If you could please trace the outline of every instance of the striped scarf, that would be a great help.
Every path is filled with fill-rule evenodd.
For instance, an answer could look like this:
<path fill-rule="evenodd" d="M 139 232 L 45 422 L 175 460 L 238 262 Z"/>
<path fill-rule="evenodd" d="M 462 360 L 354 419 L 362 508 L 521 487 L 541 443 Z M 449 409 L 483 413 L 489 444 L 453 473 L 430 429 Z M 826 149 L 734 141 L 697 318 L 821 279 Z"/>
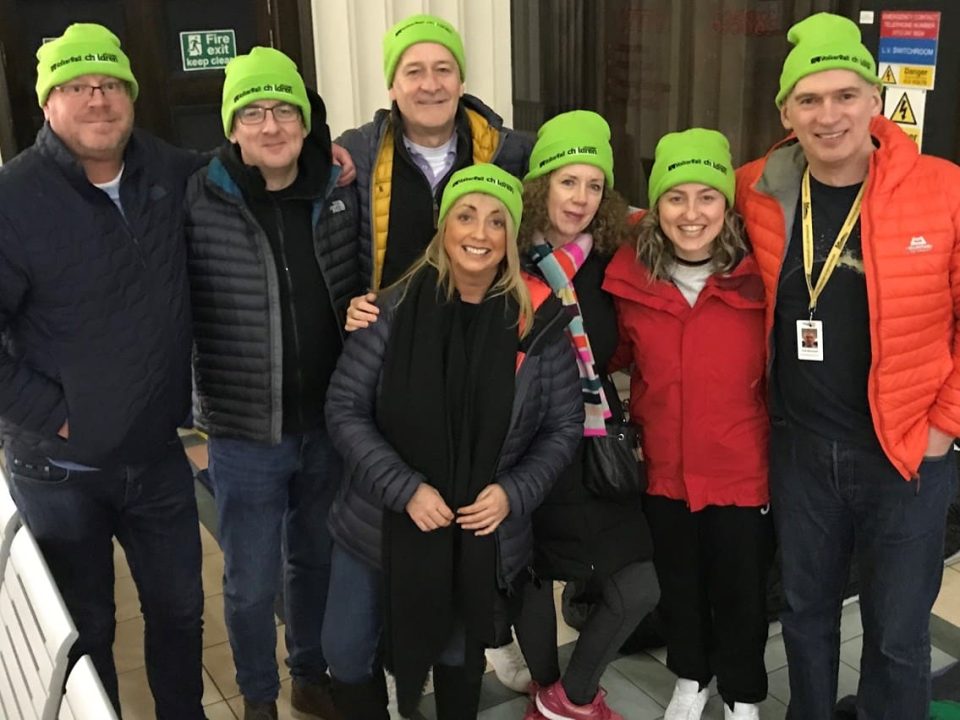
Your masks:
<path fill-rule="evenodd" d="M 584 325 L 581 311 L 572 280 L 592 249 L 593 242 L 591 234 L 582 234 L 562 247 L 553 249 L 539 232 L 534 239 L 531 257 L 547 282 L 561 301 L 565 311 L 572 317 L 566 330 L 575 348 L 585 409 L 584 436 L 606 436 L 605 420 L 612 416 L 604 393 L 601 380 L 596 373 L 594 356 Z"/>

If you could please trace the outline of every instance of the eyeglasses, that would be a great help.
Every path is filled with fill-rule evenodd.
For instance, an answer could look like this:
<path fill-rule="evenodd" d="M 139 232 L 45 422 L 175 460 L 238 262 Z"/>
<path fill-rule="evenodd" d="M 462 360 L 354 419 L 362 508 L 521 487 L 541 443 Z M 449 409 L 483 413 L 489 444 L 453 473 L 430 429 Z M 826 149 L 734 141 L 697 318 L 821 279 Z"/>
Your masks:
<path fill-rule="evenodd" d="M 114 98 L 127 93 L 127 85 L 124 81 L 118 80 L 108 80 L 97 85 L 85 83 L 70 83 L 57 86 L 56 89 L 62 94 L 70 98 L 79 98 L 83 97 L 92 98 L 95 90 L 100 90 L 103 96 L 109 98 Z"/>
<path fill-rule="evenodd" d="M 237 111 L 236 117 L 239 122 L 244 125 L 255 125 L 263 123 L 266 118 L 266 113 L 269 111 L 277 123 L 289 123 L 300 119 L 301 115 L 300 110 L 297 106 L 283 103 L 272 107 L 265 107 L 252 105 L 246 106 Z"/>

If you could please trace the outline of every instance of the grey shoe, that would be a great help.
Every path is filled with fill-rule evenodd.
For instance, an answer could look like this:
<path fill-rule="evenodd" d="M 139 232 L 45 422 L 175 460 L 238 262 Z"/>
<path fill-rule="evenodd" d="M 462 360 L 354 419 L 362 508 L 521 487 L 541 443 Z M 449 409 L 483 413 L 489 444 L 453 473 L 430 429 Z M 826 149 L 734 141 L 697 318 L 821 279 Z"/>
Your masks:
<path fill-rule="evenodd" d="M 243 720 L 278 720 L 277 708 L 275 702 L 256 702 L 248 700 L 244 697 L 244 711 Z"/>

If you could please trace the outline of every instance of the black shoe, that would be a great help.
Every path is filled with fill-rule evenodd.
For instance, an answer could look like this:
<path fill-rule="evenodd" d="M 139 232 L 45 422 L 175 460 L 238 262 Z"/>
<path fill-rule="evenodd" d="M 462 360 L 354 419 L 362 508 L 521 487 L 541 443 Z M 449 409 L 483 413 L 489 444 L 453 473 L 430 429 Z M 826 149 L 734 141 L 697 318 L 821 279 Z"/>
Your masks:
<path fill-rule="evenodd" d="M 342 716 L 336 709 L 331 689 L 331 683 L 329 677 L 324 675 L 322 680 L 317 683 L 306 681 L 293 680 L 291 697 L 292 717 L 298 720 L 342 720 Z"/>
<path fill-rule="evenodd" d="M 381 670 L 375 670 L 374 678 L 365 682 L 353 684 L 342 683 L 333 678 L 331 682 L 331 688 L 336 707 L 342 720 L 391 720 L 387 708 L 388 700 L 386 684 L 386 679 Z"/>
<path fill-rule="evenodd" d="M 275 702 L 255 702 L 244 698 L 244 711 L 243 720 L 278 720 L 277 708 Z"/>

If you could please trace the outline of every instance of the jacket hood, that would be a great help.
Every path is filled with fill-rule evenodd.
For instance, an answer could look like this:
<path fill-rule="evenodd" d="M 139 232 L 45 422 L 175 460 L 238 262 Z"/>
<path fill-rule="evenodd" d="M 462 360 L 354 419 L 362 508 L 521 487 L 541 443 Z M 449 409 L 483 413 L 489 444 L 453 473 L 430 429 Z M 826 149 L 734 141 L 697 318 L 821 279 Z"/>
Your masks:
<path fill-rule="evenodd" d="M 618 250 L 607 267 L 603 289 L 615 296 L 665 310 L 677 310 L 673 306 L 680 302 L 679 309 L 685 311 L 690 308 L 672 283 L 652 279 L 647 268 L 636 257 L 633 246 L 625 245 Z M 764 289 L 755 257 L 747 253 L 730 273 L 710 275 L 702 292 L 715 295 L 731 306 L 754 309 L 764 307 Z"/>
<path fill-rule="evenodd" d="M 873 191 L 887 192 L 901 183 L 912 170 L 920 155 L 918 146 L 893 122 L 882 115 L 873 117 L 870 126 L 870 132 L 876 150 L 870 161 L 869 175 L 874 185 Z M 779 178 L 785 175 L 801 175 L 807 162 L 794 132 L 773 145 L 767 153 L 764 171 L 756 183 L 756 190 L 776 196 L 779 189 Z"/>

